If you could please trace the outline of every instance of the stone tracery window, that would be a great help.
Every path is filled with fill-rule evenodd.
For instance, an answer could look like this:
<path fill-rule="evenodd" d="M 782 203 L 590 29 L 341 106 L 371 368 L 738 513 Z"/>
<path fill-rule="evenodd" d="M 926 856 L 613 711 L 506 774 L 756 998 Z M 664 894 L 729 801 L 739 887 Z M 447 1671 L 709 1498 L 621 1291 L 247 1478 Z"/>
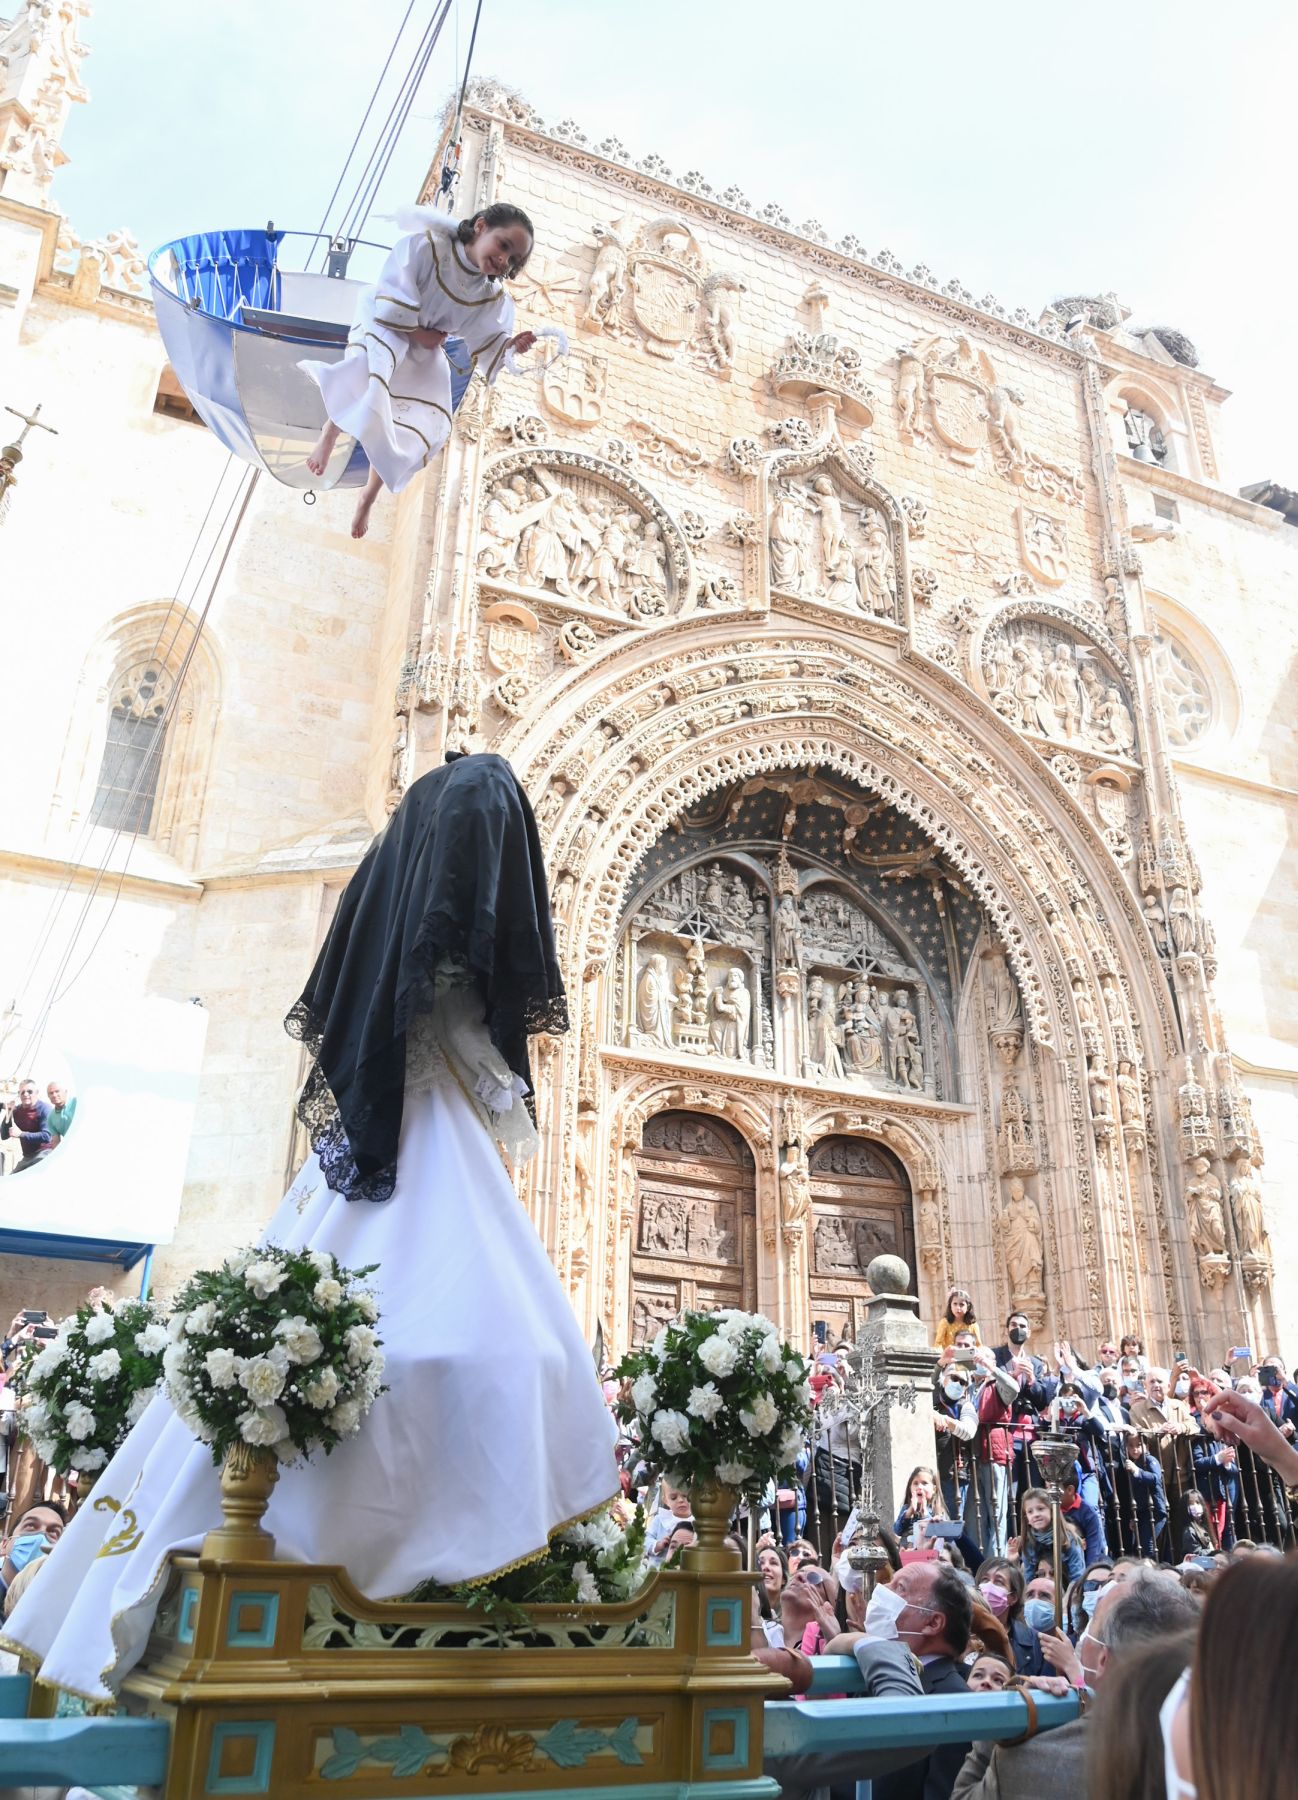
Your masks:
<path fill-rule="evenodd" d="M 113 695 L 91 816 L 92 823 L 148 836 L 151 828 L 165 744 L 167 707 L 173 687 L 172 676 L 160 659 L 146 659 L 123 671 L 113 685 Z"/>
<path fill-rule="evenodd" d="M 1214 720 L 1213 696 L 1208 679 L 1188 649 L 1161 626 L 1155 636 L 1154 661 L 1158 695 L 1170 743 L 1175 748 L 1190 748 L 1202 741 L 1210 731 Z"/>

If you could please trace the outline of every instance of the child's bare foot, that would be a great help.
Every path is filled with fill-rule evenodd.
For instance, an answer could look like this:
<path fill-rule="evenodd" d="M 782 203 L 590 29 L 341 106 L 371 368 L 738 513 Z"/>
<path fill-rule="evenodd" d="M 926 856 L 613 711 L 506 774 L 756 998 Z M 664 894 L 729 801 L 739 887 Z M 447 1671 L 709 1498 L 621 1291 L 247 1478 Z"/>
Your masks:
<path fill-rule="evenodd" d="M 377 495 L 366 488 L 358 499 L 351 525 L 351 536 L 355 539 L 362 539 L 366 534 L 372 509 Z"/>
<path fill-rule="evenodd" d="M 317 477 L 323 476 L 340 434 L 339 428 L 330 420 L 321 432 L 306 461 L 307 469 Z"/>

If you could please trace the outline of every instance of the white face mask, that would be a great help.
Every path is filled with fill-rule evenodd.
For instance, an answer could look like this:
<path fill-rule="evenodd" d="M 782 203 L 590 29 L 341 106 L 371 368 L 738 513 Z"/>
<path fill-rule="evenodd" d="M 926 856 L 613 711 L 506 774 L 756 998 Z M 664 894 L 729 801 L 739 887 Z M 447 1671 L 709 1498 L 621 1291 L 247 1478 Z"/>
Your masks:
<path fill-rule="evenodd" d="M 1189 1392 L 1189 1381 L 1184 1379 L 1177 1382 L 1174 1389 L 1174 1395 L 1179 1398 L 1185 1398 Z"/>
<path fill-rule="evenodd" d="M 1177 1715 L 1188 1694 L 1191 1671 L 1187 1668 L 1182 1673 L 1167 1695 L 1160 1709 L 1159 1722 L 1163 1746 L 1165 1787 L 1168 1800 L 1197 1800 L 1197 1789 L 1194 1783 L 1182 1777 L 1179 1772 L 1173 1738 L 1173 1730 Z"/>
<path fill-rule="evenodd" d="M 892 1592 L 889 1586 L 877 1586 L 872 1594 L 866 1608 L 864 1626 L 866 1636 L 873 1640 L 898 1639 L 897 1620 L 908 1604 L 905 1600 Z"/>

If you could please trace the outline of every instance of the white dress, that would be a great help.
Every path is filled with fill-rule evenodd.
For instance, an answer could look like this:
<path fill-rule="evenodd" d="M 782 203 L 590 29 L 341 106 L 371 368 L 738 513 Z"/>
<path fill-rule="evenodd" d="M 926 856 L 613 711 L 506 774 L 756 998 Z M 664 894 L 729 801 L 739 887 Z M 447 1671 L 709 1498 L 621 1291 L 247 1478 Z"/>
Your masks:
<path fill-rule="evenodd" d="M 297 365 L 319 385 L 329 418 L 343 431 L 359 440 L 371 464 L 391 492 L 401 491 L 444 445 L 452 424 L 450 370 L 445 352 L 412 345 L 409 334 L 417 327 L 443 331 L 463 341 L 471 365 L 494 384 L 515 331 L 514 302 L 500 282 L 486 278 L 470 263 L 455 236 L 456 220 L 429 207 L 402 212 L 400 223 L 418 224 L 391 249 L 376 285 L 363 294 L 344 358 L 334 364 L 305 359 Z"/>
<path fill-rule="evenodd" d="M 388 1386 L 358 1432 L 328 1456 L 280 1472 L 265 1519 L 279 1557 L 344 1566 L 361 1591 L 377 1599 L 399 1596 L 430 1576 L 448 1584 L 487 1577 L 538 1554 L 556 1529 L 596 1510 L 617 1495 L 616 1434 L 589 1351 L 551 1263 L 491 1141 L 514 1113 L 516 1144 L 531 1136 L 530 1122 L 510 1091 L 514 1078 L 479 1025 L 443 1005 L 423 1042 L 412 1046 L 394 1193 L 385 1203 L 348 1202 L 327 1188 L 312 1154 L 264 1234 L 276 1244 L 327 1249 L 349 1268 L 374 1263 Z M 219 1472 L 165 1399 L 155 1400 L 114 1457 L 4 1627 L 4 1640 L 41 1660 L 41 1678 L 89 1698 L 108 1698 L 143 1653 L 167 1576 L 168 1551 L 196 1551 L 206 1531 L 220 1524 Z"/>

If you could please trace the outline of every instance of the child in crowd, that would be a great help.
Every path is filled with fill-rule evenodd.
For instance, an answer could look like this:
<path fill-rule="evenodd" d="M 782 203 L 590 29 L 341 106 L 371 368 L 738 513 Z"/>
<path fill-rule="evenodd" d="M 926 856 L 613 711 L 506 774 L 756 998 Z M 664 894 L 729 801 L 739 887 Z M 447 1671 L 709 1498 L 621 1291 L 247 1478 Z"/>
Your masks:
<path fill-rule="evenodd" d="M 363 538 L 380 485 L 398 493 L 441 449 L 452 427 L 450 369 L 442 347 L 450 335 L 463 339 L 470 365 L 494 383 L 511 349 L 524 353 L 536 340 L 530 330 L 514 334 L 514 303 L 503 284 L 520 273 L 533 248 L 533 228 L 525 212 L 513 205 L 499 202 L 460 222 L 431 208 L 415 208 L 400 215 L 398 223 L 414 227 L 391 250 L 375 286 L 362 294 L 343 360 L 331 363 L 305 359 L 297 365 L 319 385 L 329 419 L 306 462 L 311 473 L 322 477 L 342 432 L 358 439 L 370 463 L 370 473 L 351 522 L 352 537 Z"/>
<path fill-rule="evenodd" d="M 957 1332 L 971 1332 L 976 1346 L 982 1342 L 971 1297 L 967 1289 L 957 1286 L 950 1289 L 943 1318 L 939 1323 L 935 1336 L 935 1347 L 941 1350 L 953 1343 Z"/>
<path fill-rule="evenodd" d="M 1021 1510 L 1022 1532 L 1019 1551 L 1020 1564 L 1026 1584 L 1035 1576 L 1039 1563 L 1051 1568 L 1053 1536 L 1052 1531 L 1052 1507 L 1048 1496 L 1041 1490 L 1030 1490 L 1023 1495 Z M 1070 1583 L 1082 1575 L 1087 1564 L 1083 1538 L 1065 1519 L 1061 1544 L 1061 1558 L 1064 1580 Z"/>

